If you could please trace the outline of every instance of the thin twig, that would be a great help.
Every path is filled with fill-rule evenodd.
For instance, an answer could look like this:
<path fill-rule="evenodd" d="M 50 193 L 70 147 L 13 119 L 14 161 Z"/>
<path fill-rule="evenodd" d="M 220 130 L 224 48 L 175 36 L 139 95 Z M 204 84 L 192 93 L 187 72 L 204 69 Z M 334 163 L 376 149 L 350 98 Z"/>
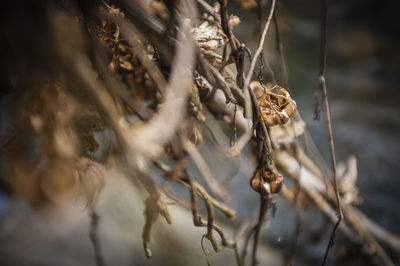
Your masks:
<path fill-rule="evenodd" d="M 256 230 L 257 226 L 255 224 L 249 232 L 246 238 L 245 243 L 242 250 L 242 258 L 241 260 L 243 265 L 245 265 L 245 260 L 247 253 L 247 249 L 250 242 L 251 238 L 254 234 Z"/>
<path fill-rule="evenodd" d="M 263 49 L 264 45 L 265 38 L 272 18 L 275 6 L 275 0 L 272 0 L 272 3 L 268 19 L 264 28 L 258 48 L 255 53 L 251 63 L 250 68 L 245 80 L 243 88 L 246 96 L 246 117 L 250 118 L 251 117 L 250 96 L 248 91 L 248 87 L 250 83 L 256 63 L 259 56 Z"/>
<path fill-rule="evenodd" d="M 209 5 L 206 1 L 202 0 L 197 0 L 198 3 L 211 15 L 212 15 L 217 22 L 220 22 L 221 19 L 219 14 L 215 11 L 213 7 Z"/>
<path fill-rule="evenodd" d="M 320 66 L 320 74 L 319 78 L 320 88 L 323 93 L 325 112 L 326 123 L 329 137 L 329 142 L 331 159 L 333 175 L 333 184 L 335 193 L 337 208 L 338 215 L 338 219 L 332 231 L 329 242 L 327 246 L 322 265 L 325 265 L 329 252 L 330 248 L 332 247 L 336 231 L 343 218 L 343 214 L 342 209 L 340 203 L 340 199 L 337 182 L 336 163 L 334 145 L 330 114 L 327 94 L 327 90 L 325 78 L 326 63 L 327 51 L 327 27 L 328 5 L 328 0 L 321 0 L 321 43 Z"/>
<path fill-rule="evenodd" d="M 271 20 L 273 15 L 275 4 L 275 0 L 272 0 L 272 3 L 268 19 L 264 28 L 260 42 L 257 50 L 251 62 L 250 68 L 245 80 L 243 88 L 245 95 L 245 113 L 246 113 L 245 117 L 251 120 L 254 120 L 252 112 L 253 110 L 251 106 L 252 103 L 255 104 L 254 97 L 251 100 L 252 94 L 249 88 L 249 86 L 254 70 L 257 60 L 260 54 L 263 49 L 265 39 Z M 230 153 L 231 156 L 235 156 L 238 155 L 250 139 L 253 134 L 252 130 L 242 135 L 237 142 L 235 146 L 231 148 Z M 253 121 L 253 130 L 255 126 L 255 121 Z"/>
<path fill-rule="evenodd" d="M 233 97 L 231 90 L 225 81 L 225 80 L 221 74 L 221 73 L 210 64 L 208 64 L 208 67 L 216 79 L 216 82 L 220 85 L 219 88 L 224 92 L 226 99 L 235 104 L 244 102 L 244 99 L 237 101 L 235 97 Z"/>
<path fill-rule="evenodd" d="M 192 211 L 193 221 L 194 225 L 200 227 L 207 227 L 207 233 L 203 237 L 207 238 L 211 243 L 215 252 L 221 251 L 223 247 L 234 248 L 235 256 L 238 266 L 242 266 L 238 252 L 236 242 L 228 240 L 220 227 L 214 223 L 215 216 L 213 206 L 211 201 L 207 194 L 200 194 L 206 206 L 207 212 L 207 222 L 204 222 L 201 218 L 198 213 L 197 194 L 196 184 L 193 180 L 188 174 L 186 170 L 184 171 L 187 176 L 188 183 L 190 187 L 189 191 L 191 195 Z M 219 246 L 213 233 L 214 229 L 217 232 L 221 240 L 221 244 Z"/>
<path fill-rule="evenodd" d="M 211 264 L 208 257 L 206 248 L 205 248 L 203 240 L 206 238 L 206 235 L 203 235 L 201 238 L 201 247 L 204 255 L 206 259 L 206 261 L 208 266 L 211 266 Z"/>
<path fill-rule="evenodd" d="M 257 263 L 257 258 L 256 258 L 261 229 L 264 221 L 264 218 L 267 212 L 268 206 L 269 196 L 264 194 L 260 193 L 260 208 L 258 221 L 256 225 L 254 234 L 252 252 L 252 265 L 255 266 Z"/>
<path fill-rule="evenodd" d="M 220 6 L 220 12 L 221 22 L 221 26 L 224 32 L 227 36 L 229 40 L 232 52 L 236 52 L 237 48 L 238 48 L 237 45 L 236 41 L 233 36 L 231 26 L 230 28 L 229 22 L 229 18 L 227 10 L 227 4 L 228 0 L 219 0 Z"/>
<path fill-rule="evenodd" d="M 207 195 L 210 200 L 214 206 L 227 216 L 230 219 L 234 219 L 236 215 L 235 211 L 219 201 L 212 197 L 207 193 L 205 188 L 200 184 L 193 180 L 192 182 L 194 183 L 197 189 L 197 192 L 201 198 L 202 195 Z M 153 160 L 154 165 L 160 169 L 167 175 L 171 172 L 171 168 L 165 164 L 157 160 Z M 178 179 L 174 180 L 190 189 L 190 184 L 185 180 L 181 178 L 176 178 Z"/>

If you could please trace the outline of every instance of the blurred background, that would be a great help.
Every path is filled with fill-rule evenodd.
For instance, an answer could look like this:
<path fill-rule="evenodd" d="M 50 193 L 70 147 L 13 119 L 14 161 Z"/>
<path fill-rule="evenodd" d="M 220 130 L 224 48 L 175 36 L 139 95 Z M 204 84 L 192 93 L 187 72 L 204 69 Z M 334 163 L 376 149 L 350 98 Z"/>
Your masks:
<path fill-rule="evenodd" d="M 399 235 L 400 211 L 396 210 L 399 203 L 400 173 L 400 94 L 399 87 L 400 55 L 397 50 L 400 44 L 400 23 L 395 12 L 400 5 L 399 1 L 329 1 L 327 74 L 326 76 L 337 161 L 344 161 L 348 155 L 353 154 L 358 158 L 358 178 L 357 183 L 362 201 L 359 208 L 381 225 Z M 313 139 L 326 162 L 330 162 L 327 132 L 322 116 L 320 121 L 313 120 L 315 103 L 314 94 L 318 89 L 317 77 L 319 69 L 319 40 L 320 36 L 319 15 L 320 1 L 278 1 L 277 10 L 283 38 L 284 49 L 289 71 L 290 88 Z M 322 254 L 323 247 L 317 245 L 297 253 L 316 258 Z M 285 231 L 277 221 L 276 227 L 271 226 L 271 241 Z M 278 64 L 276 54 L 270 52 L 267 56 L 273 66 Z M 274 44 L 271 39 L 266 51 L 274 50 Z M 364 262 L 349 261 L 348 265 L 363 265 Z M 243 18 L 244 24 L 242 34 L 246 38 L 244 27 L 248 26 L 247 20 Z M 303 234 L 299 243 L 303 242 L 307 236 Z M 283 213 L 278 210 L 278 216 Z"/>
<path fill-rule="evenodd" d="M 344 161 L 353 153 L 358 159 L 358 175 L 357 184 L 361 200 L 358 207 L 380 225 L 400 236 L 400 212 L 398 206 L 400 202 L 400 139 L 400 110 L 399 71 L 400 21 L 397 13 L 400 8 L 400 1 L 359 0 L 339 0 L 329 2 L 327 82 L 337 161 Z M 193 227 L 189 211 L 177 206 L 170 207 L 175 216 L 171 227 L 160 218 L 153 231 L 151 246 L 154 258 L 147 260 L 142 249 L 141 232 L 144 221 L 140 190 L 129 183 L 123 173 L 106 168 L 106 186 L 99 199 L 100 230 L 99 237 L 107 265 L 207 265 L 199 243 L 204 230 Z M 22 200 L 8 198 L 4 193 L 0 195 L 0 265 L 95 265 L 92 248 L 88 238 L 89 218 L 81 207 L 72 207 L 55 215 L 38 213 Z M 325 161 L 329 162 L 328 138 L 322 112 L 320 121 L 314 121 L 315 93 L 318 89 L 319 49 L 320 42 L 319 11 L 319 0 L 306 1 L 278 1 L 276 8 L 289 75 L 291 93 L 314 141 Z M 205 135 L 206 141 L 199 148 L 210 167 L 224 182 L 234 196 L 229 205 L 237 210 L 237 219 L 232 223 L 221 216 L 218 221 L 226 226 L 231 237 L 238 226 L 258 212 L 258 196 L 250 189 L 248 182 L 255 165 L 245 156 L 229 160 L 221 154 L 213 144 L 213 135 Z M 283 257 L 291 247 L 291 242 L 296 229 L 296 214 L 292 205 L 279 196 L 275 196 L 277 209 L 262 237 L 262 246 L 259 252 L 260 265 L 283 265 Z M 324 227 L 324 217 L 314 210 L 306 209 L 293 265 L 320 265 L 332 226 Z M 243 11 L 236 2 L 230 1 L 229 12 L 240 17 L 241 23 L 234 30 L 237 37 L 254 51 L 257 19 L 256 11 Z M 346 242 L 339 235 L 328 261 L 328 265 L 366 265 L 356 254 L 342 254 L 341 245 Z M 279 79 L 278 57 L 276 53 L 274 28 L 270 28 L 264 54 Z M 221 253 L 209 252 L 212 265 L 234 265 L 234 255 L 232 250 L 225 250 Z M 2 121 L 6 121 L 9 100 L 9 95 L 1 99 Z M 2 124 L 2 133 L 7 131 L 6 125 Z M 156 176 L 162 174 L 153 169 Z"/>

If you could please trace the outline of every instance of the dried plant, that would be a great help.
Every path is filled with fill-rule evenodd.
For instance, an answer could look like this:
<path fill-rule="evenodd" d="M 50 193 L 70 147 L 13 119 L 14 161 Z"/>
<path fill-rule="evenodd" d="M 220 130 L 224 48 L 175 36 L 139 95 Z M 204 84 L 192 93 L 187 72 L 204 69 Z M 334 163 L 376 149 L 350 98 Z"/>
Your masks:
<path fill-rule="evenodd" d="M 239 18 L 227 12 L 228 0 L 221 0 L 212 7 L 202 0 L 160 1 L 44 1 L 33 3 L 32 19 L 23 13 L 9 20 L 15 24 L 20 20 L 25 23 L 32 35 L 29 40 L 35 41 L 28 52 L 28 44 L 19 33 L 6 30 L 5 35 L 13 51 L 22 51 L 14 57 L 6 56 L 2 70 L 7 75 L 14 75 L 17 82 L 8 88 L 8 93 L 16 93 L 15 108 L 12 112 L 13 129 L 0 145 L 4 158 L 4 176 L 14 195 L 24 197 L 37 207 L 60 206 L 78 200 L 83 201 L 91 218 L 90 236 L 96 253 L 97 266 L 106 264 L 101 253 L 101 242 L 96 233 L 99 217 L 96 211 L 96 204 L 104 184 L 103 165 L 110 165 L 127 171 L 135 184 L 139 184 L 148 192 L 144 204 L 143 247 L 147 257 L 151 257 L 151 228 L 160 215 L 170 224 L 174 215 L 167 210 L 170 202 L 161 199 L 162 194 L 191 209 L 194 226 L 206 228 L 201 243 L 204 251 L 204 240 L 209 240 L 215 252 L 225 248 L 234 249 L 237 265 L 246 265 L 247 247 L 253 239 L 251 265 L 256 265 L 259 239 L 269 211 L 274 205 L 274 194 L 279 193 L 291 201 L 301 213 L 299 198 L 303 195 L 307 204 L 316 206 L 348 240 L 359 245 L 363 254 L 376 255 L 385 265 L 392 265 L 391 259 L 380 245 L 377 239 L 396 254 L 400 253 L 400 240 L 394 236 L 390 237 L 375 224 L 366 222 L 366 217 L 353 205 L 358 193 L 354 183 L 357 177 L 355 157 L 349 160 L 346 174 L 338 175 L 333 148 L 333 139 L 330 133 L 332 153 L 334 185 L 326 181 L 330 177 L 305 152 L 302 140 L 308 138 L 305 123 L 298 114 L 296 103 L 289 94 L 287 75 L 274 0 L 270 3 L 265 25 L 260 27 L 258 47 L 253 56 L 249 48 L 234 35 L 232 28 L 240 22 Z M 250 187 L 260 196 L 260 207 L 257 221 L 244 224 L 241 235 L 248 233 L 241 254 L 237 242 L 225 234 L 224 228 L 216 224 L 215 212 L 219 211 L 233 220 L 236 212 L 222 202 L 233 197 L 213 174 L 197 147 L 202 142 L 207 113 L 232 127 L 230 148 L 223 151 L 230 157 L 237 156 L 248 145 L 257 163 L 253 176 L 249 178 Z M 269 74 L 273 79 L 265 81 L 255 72 L 257 64 L 269 66 L 262 53 L 269 28 L 273 21 L 276 29 L 282 81 L 278 84 L 271 70 Z M 150 171 L 150 164 L 158 167 L 164 173 L 165 187 L 158 187 Z M 326 49 L 324 47 L 321 75 L 329 132 L 331 131 L 324 76 Z M 109 146 L 101 152 L 95 133 L 109 131 Z M 245 9 L 266 8 L 266 1 L 243 1 L 239 4 Z M 180 184 L 188 190 L 191 198 L 183 199 L 172 190 L 171 183 Z M 191 175 L 185 160 L 189 156 L 199 170 L 200 176 Z M 206 206 L 206 214 L 204 218 L 199 211 L 199 200 Z M 285 185 L 284 176 L 294 180 L 294 186 Z M 18 10 L 17 6 L 10 4 L 9 10 Z M 198 16 L 197 5 L 204 14 Z M 246 65 L 246 54 L 251 60 Z"/>

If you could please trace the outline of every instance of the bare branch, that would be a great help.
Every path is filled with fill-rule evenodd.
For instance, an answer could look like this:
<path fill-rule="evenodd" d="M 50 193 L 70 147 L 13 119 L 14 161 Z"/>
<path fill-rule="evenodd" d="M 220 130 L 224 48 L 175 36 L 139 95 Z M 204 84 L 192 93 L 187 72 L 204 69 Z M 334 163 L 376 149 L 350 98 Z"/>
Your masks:
<path fill-rule="evenodd" d="M 338 215 L 338 219 L 333 229 L 329 242 L 327 246 L 322 265 L 325 265 L 328 256 L 329 250 L 332 247 L 335 233 L 339 225 L 343 218 L 343 213 L 340 202 L 340 199 L 337 182 L 336 163 L 334 144 L 330 114 L 325 77 L 326 62 L 327 52 L 327 28 L 328 6 L 328 0 L 321 0 L 321 45 L 320 68 L 320 74 L 319 79 L 320 89 L 322 90 L 323 94 L 327 131 L 328 129 L 330 151 L 332 167 L 333 175 L 333 184 L 335 193 L 337 208 Z"/>

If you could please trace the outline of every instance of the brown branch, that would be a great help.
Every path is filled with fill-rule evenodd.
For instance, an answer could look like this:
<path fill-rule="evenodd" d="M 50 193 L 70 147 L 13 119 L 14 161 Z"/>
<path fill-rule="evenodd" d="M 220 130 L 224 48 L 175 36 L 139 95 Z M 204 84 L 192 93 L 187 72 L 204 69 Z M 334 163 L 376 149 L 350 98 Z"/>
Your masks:
<path fill-rule="evenodd" d="M 235 211 L 224 204 L 220 202 L 208 194 L 205 188 L 201 185 L 195 181 L 191 181 L 194 183 L 197 189 L 197 192 L 200 197 L 202 197 L 202 195 L 207 195 L 207 196 L 215 207 L 218 209 L 225 215 L 230 219 L 234 219 L 236 217 L 236 213 Z M 171 171 L 172 171 L 170 167 L 163 163 L 157 160 L 153 160 L 154 165 L 160 169 L 168 176 L 170 176 Z M 188 181 L 180 177 L 178 177 L 174 179 L 174 180 L 188 188 L 190 188 Z"/>
<path fill-rule="evenodd" d="M 251 108 L 251 103 L 249 91 L 249 86 L 253 73 L 257 60 L 264 47 L 264 43 L 267 32 L 272 18 L 275 6 L 275 0 L 272 0 L 272 3 L 268 19 L 264 28 L 258 48 L 255 53 L 251 63 L 250 68 L 245 80 L 243 88 L 244 92 L 245 92 L 246 104 L 245 108 L 246 112 L 246 116 L 247 118 L 251 118 L 252 117 Z"/>
<path fill-rule="evenodd" d="M 224 32 L 227 36 L 229 40 L 231 47 L 232 52 L 236 52 L 237 48 L 238 49 L 236 41 L 233 36 L 231 26 L 230 28 L 229 21 L 229 16 L 227 10 L 227 6 L 228 0 L 219 0 L 220 6 L 220 8 L 221 26 Z"/>
<path fill-rule="evenodd" d="M 211 197 L 203 187 L 195 181 L 193 179 L 189 174 L 186 168 L 182 170 L 186 176 L 180 177 L 170 175 L 171 171 L 170 167 L 156 160 L 153 160 L 154 165 L 161 169 L 168 177 L 174 178 L 175 181 L 182 184 L 189 189 L 191 197 L 191 206 L 193 221 L 194 225 L 200 227 L 207 227 L 207 233 L 204 237 L 210 240 L 213 247 L 216 252 L 220 251 L 224 247 L 226 247 L 234 249 L 236 259 L 239 266 L 241 265 L 241 261 L 238 253 L 237 246 L 236 242 L 228 240 L 223 231 L 219 226 L 214 223 L 214 210 L 213 206 L 221 210 L 227 217 L 231 219 L 235 217 L 235 212 L 224 205 L 220 203 Z M 198 213 L 198 207 L 197 194 L 201 197 L 206 205 L 208 217 L 207 222 L 204 222 L 201 218 Z M 220 237 L 221 241 L 221 245 L 218 244 L 213 234 L 213 231 L 216 231 Z M 205 250 L 203 249 L 205 254 Z"/>
<path fill-rule="evenodd" d="M 215 216 L 212 204 L 208 195 L 201 193 L 203 199 L 206 206 L 207 212 L 207 223 L 202 220 L 198 213 L 198 209 L 196 188 L 197 184 L 193 180 L 188 174 L 185 170 L 187 177 L 188 182 L 190 189 L 192 207 L 192 211 L 193 221 L 194 225 L 200 227 L 207 227 L 207 233 L 201 238 L 207 238 L 211 243 L 215 252 L 219 252 L 223 247 L 233 248 L 235 252 L 235 257 L 237 261 L 238 266 L 241 266 L 241 261 L 237 251 L 237 247 L 236 243 L 227 239 L 224 233 L 220 227 L 214 223 Z M 220 237 L 221 241 L 221 245 L 218 244 L 213 234 L 214 229 Z M 202 245 L 204 251 L 204 246 Z M 207 261 L 208 263 L 208 257 Z"/>
<path fill-rule="evenodd" d="M 325 76 L 326 65 L 327 51 L 327 28 L 328 6 L 328 0 L 321 0 L 321 43 L 320 66 L 320 74 L 319 78 L 320 88 L 323 93 L 325 112 L 326 123 L 329 137 L 329 142 L 331 159 L 333 175 L 333 184 L 334 188 L 337 207 L 338 217 L 337 221 L 332 231 L 329 242 L 327 246 L 325 254 L 323 260 L 322 265 L 325 265 L 329 252 L 330 248 L 332 247 L 336 231 L 343 218 L 343 214 L 342 209 L 340 203 L 340 199 L 337 182 L 336 163 L 333 136 L 330 115 L 328 100 L 326 83 Z"/>
<path fill-rule="evenodd" d="M 264 220 L 265 215 L 266 217 L 267 212 L 269 199 L 269 195 L 265 195 L 261 193 L 260 194 L 260 205 L 259 216 L 258 221 L 255 227 L 254 238 L 253 237 L 252 257 L 252 266 L 254 266 L 258 264 L 256 256 L 257 254 L 258 246 L 260 235 L 261 230 Z"/>
<path fill-rule="evenodd" d="M 206 1 L 202 0 L 197 0 L 198 3 L 211 15 L 212 15 L 217 22 L 221 22 L 221 19 L 219 14 L 215 11 L 213 7 L 209 5 Z"/>
<path fill-rule="evenodd" d="M 235 104 L 239 104 L 243 105 L 244 101 L 244 99 L 241 99 L 237 100 L 233 95 L 231 90 L 225 81 L 224 77 L 221 74 L 221 73 L 210 64 L 207 63 L 207 65 L 210 70 L 214 76 L 218 85 L 221 85 L 217 88 L 219 88 L 223 91 L 226 98 L 226 99 Z"/>
<path fill-rule="evenodd" d="M 242 254 L 242 263 L 245 264 L 245 260 L 247 253 L 247 248 L 250 242 L 251 238 L 254 234 L 256 230 L 257 226 L 255 224 L 249 232 L 246 238 L 245 243 L 243 247 Z"/>

